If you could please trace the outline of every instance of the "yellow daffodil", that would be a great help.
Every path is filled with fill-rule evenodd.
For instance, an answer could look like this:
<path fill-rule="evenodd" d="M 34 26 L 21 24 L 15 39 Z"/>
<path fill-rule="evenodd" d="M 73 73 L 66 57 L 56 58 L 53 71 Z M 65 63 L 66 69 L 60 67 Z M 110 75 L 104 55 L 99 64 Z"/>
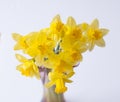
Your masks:
<path fill-rule="evenodd" d="M 20 71 L 22 75 L 32 77 L 34 76 L 39 79 L 40 77 L 40 75 L 38 67 L 35 65 L 34 60 L 30 59 L 32 60 L 29 60 L 22 56 L 23 55 L 16 54 L 16 58 L 23 64 L 21 64 L 17 66 L 17 70 L 19 70 Z"/>
<path fill-rule="evenodd" d="M 49 76 L 49 78 L 50 82 L 46 84 L 46 88 L 47 86 L 48 88 L 54 85 L 56 85 L 55 92 L 58 93 L 62 93 L 66 91 L 67 89 L 66 85 L 65 87 L 65 82 L 71 83 L 72 81 L 67 78 L 71 78 L 69 77 L 73 76 L 74 72 L 68 73 L 70 74 L 64 73 L 54 72 L 50 72 L 48 76 Z"/>
<path fill-rule="evenodd" d="M 50 25 L 50 28 L 53 33 L 57 33 L 60 32 L 63 26 L 63 24 L 59 15 L 56 15 L 53 19 Z"/>
<path fill-rule="evenodd" d="M 49 35 L 47 36 L 49 36 L 55 41 L 57 41 L 61 39 L 61 37 L 65 36 L 64 35 L 63 30 L 64 24 L 63 24 L 59 15 L 56 15 L 53 19 L 51 23 L 50 24 L 49 30 L 48 33 Z"/>
<path fill-rule="evenodd" d="M 105 45 L 105 42 L 103 38 L 108 32 L 108 30 L 106 29 L 99 29 L 99 23 L 97 19 L 95 19 L 91 24 L 88 29 L 87 31 L 88 43 L 88 48 L 90 51 L 93 50 L 94 46 L 96 45 L 102 47 L 106 46 Z"/>
<path fill-rule="evenodd" d="M 82 37 L 82 33 L 80 28 L 76 23 L 73 17 L 68 17 L 67 22 L 65 26 L 65 35 L 71 40 L 73 40 L 70 42 L 74 42 L 72 41 L 76 42 L 74 40 L 77 40 L 81 38 Z"/>
<path fill-rule="evenodd" d="M 15 46 L 14 45 L 14 50 L 18 50 L 27 48 L 27 45 L 25 41 L 25 37 L 22 36 L 22 35 L 15 33 L 12 34 L 14 40 L 17 42 Z"/>
<path fill-rule="evenodd" d="M 67 23 L 65 27 L 66 27 L 65 31 L 65 35 L 62 40 L 61 45 L 63 49 L 64 50 L 68 50 L 72 49 L 73 50 L 77 50 L 78 52 L 78 49 L 80 53 L 85 52 L 87 49 L 86 41 L 84 36 L 82 35 L 82 31 L 80 26 L 78 25 L 80 24 L 77 25 L 74 19 L 75 18 L 69 17 L 68 18 Z"/>
<path fill-rule="evenodd" d="M 30 56 L 34 57 L 40 54 L 41 55 L 46 55 L 48 52 L 52 50 L 54 45 L 54 41 L 53 41 L 47 37 L 47 36 L 46 32 L 41 31 L 39 32 L 34 33 L 36 34 L 33 33 L 31 37 L 30 36 L 26 42 L 29 46 L 26 50 L 25 53 L 29 54 Z"/>

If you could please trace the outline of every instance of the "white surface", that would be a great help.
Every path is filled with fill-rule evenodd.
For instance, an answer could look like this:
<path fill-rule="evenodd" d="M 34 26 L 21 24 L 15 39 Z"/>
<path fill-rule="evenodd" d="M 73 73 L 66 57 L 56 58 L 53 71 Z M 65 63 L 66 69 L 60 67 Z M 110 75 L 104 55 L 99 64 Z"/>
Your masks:
<path fill-rule="evenodd" d="M 0 102 L 40 102 L 42 95 L 42 87 L 41 82 L 33 78 L 33 79 L 28 78 L 21 76 L 19 72 L 14 69 L 18 63 L 14 56 L 15 52 L 13 51 L 13 47 L 15 43 L 12 39 L 11 34 L 13 32 L 21 33 L 22 34 L 26 34 L 32 31 L 37 31 L 42 28 L 47 27 L 52 19 L 56 14 L 60 14 L 63 21 L 65 22 L 68 16 L 73 16 L 79 24 L 80 23 L 85 21 L 89 23 L 95 18 L 98 18 L 100 22 L 100 26 L 110 29 L 109 34 L 105 38 L 106 44 L 106 48 L 100 48 L 96 47 L 93 52 L 89 53 L 89 52 L 85 53 L 83 57 L 83 61 L 80 66 L 75 69 L 76 75 L 71 78 L 75 81 L 71 84 L 68 84 L 69 89 L 65 94 L 66 99 L 68 99 L 68 102 L 120 102 L 120 44 L 120 4 L 120 0 L 98 0 L 100 1 L 94 0 L 0 0 L 0 31 L 2 34 L 0 44 Z"/>

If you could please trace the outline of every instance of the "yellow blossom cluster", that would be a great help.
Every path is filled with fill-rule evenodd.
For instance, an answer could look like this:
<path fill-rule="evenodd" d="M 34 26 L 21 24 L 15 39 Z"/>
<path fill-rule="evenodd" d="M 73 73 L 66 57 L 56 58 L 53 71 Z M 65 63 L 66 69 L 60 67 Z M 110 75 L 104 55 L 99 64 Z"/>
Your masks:
<path fill-rule="evenodd" d="M 61 93 L 65 92 L 68 88 L 64 84 L 72 82 L 69 78 L 74 75 L 74 67 L 82 61 L 82 53 L 86 52 L 87 50 L 92 51 L 95 45 L 101 47 L 105 46 L 105 41 L 104 43 L 103 37 L 108 33 L 108 29 L 99 28 L 99 23 L 97 19 L 93 20 L 94 21 L 90 24 L 86 23 L 77 24 L 73 17 L 68 17 L 67 22 L 64 24 L 61 20 L 60 16 L 58 15 L 53 18 L 53 19 L 48 28 L 41 29 L 40 31 L 36 32 L 32 32 L 24 36 L 21 35 L 16 33 L 13 33 L 13 38 L 16 42 L 15 47 L 14 45 L 14 50 L 22 50 L 24 54 L 30 55 L 30 59 L 28 59 L 19 54 L 16 54 L 16 58 L 22 63 L 16 67 L 21 73 L 21 74 L 27 76 L 32 77 L 34 76 L 39 79 L 40 77 L 39 67 L 43 67 L 50 70 L 49 74 L 48 72 L 49 81 L 46 85 L 48 88 L 54 85 L 56 86 L 55 88 L 55 92 L 57 93 Z"/>

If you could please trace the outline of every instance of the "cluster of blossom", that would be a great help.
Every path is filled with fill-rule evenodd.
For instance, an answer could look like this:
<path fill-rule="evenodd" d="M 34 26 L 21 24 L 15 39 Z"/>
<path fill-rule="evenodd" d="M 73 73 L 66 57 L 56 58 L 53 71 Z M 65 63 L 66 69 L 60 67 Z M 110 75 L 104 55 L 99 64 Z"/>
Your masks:
<path fill-rule="evenodd" d="M 55 88 L 55 92 L 58 93 L 62 93 L 66 91 L 67 90 L 66 83 L 70 83 L 72 82 L 69 78 L 74 75 L 74 67 L 79 63 L 82 61 L 82 53 L 86 52 L 87 50 L 92 51 L 95 45 L 101 47 L 105 46 L 105 43 L 103 37 L 108 33 L 108 29 L 99 28 L 99 23 L 97 19 L 93 20 L 94 21 L 90 24 L 86 23 L 76 24 L 76 22 L 73 17 L 68 17 L 66 24 L 62 22 L 59 15 L 58 15 L 53 18 L 53 19 L 48 28 L 41 29 L 40 31 L 36 32 L 32 32 L 24 36 L 21 35 L 16 33 L 13 34 L 13 37 L 16 42 L 15 47 L 14 45 L 14 50 L 22 50 L 24 54 L 25 54 L 29 55 L 29 59 L 19 54 L 16 54 L 16 58 L 21 62 L 21 64 L 17 66 L 17 70 L 19 70 L 20 71 L 22 75 L 32 77 L 34 76 L 39 79 L 40 77 L 39 67 L 45 68 L 50 70 L 48 74 L 49 80 L 49 81 L 46 85 L 48 88 L 54 85 L 56 86 Z"/>

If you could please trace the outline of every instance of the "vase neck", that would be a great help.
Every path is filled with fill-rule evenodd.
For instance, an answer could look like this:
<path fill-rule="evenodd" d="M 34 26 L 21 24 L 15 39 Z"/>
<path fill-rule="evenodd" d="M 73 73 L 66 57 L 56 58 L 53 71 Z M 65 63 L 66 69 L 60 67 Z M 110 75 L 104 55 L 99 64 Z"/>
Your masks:
<path fill-rule="evenodd" d="M 49 87 L 51 88 L 46 88 L 45 86 L 46 82 L 47 84 L 49 80 L 48 77 L 48 73 L 51 71 L 48 69 L 43 67 L 39 67 L 41 78 L 41 80 L 43 84 L 43 98 L 41 102 L 65 102 L 64 97 L 64 95 L 63 94 L 59 94 L 55 93 L 55 92 L 54 89 L 55 91 L 55 86 Z"/>

